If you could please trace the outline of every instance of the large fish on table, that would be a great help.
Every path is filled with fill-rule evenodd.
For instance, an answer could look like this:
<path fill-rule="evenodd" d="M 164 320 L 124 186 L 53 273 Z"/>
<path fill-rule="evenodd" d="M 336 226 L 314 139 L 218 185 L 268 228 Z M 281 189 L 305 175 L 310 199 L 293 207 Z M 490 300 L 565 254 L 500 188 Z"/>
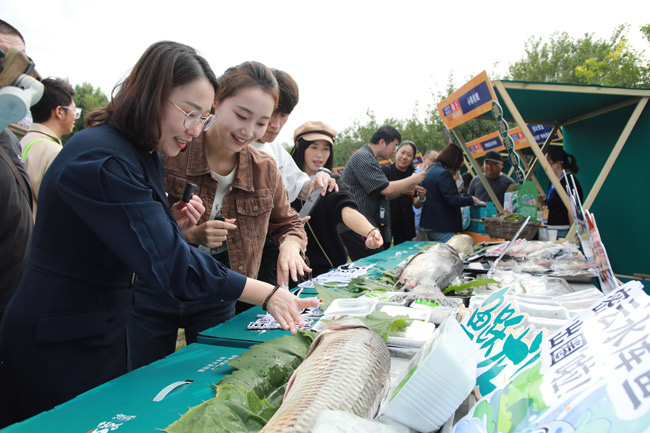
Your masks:
<path fill-rule="evenodd" d="M 395 296 L 390 300 L 397 300 L 405 298 L 410 300 L 419 299 L 429 299 L 437 301 L 441 305 L 451 305 L 445 299 L 443 292 L 452 282 L 461 276 L 464 268 L 463 262 L 456 250 L 445 243 L 437 243 L 425 251 L 416 254 L 404 265 L 398 267 L 396 275 L 402 286 L 402 291 L 409 292 L 408 295 Z"/>
<path fill-rule="evenodd" d="M 373 418 L 389 388 L 390 355 L 385 342 L 359 319 L 350 317 L 343 317 L 328 324 L 325 328 L 314 340 L 306 357 L 289 380 L 282 405 L 261 431 L 261 433 L 311 432 L 318 415 L 324 410 L 339 410 L 351 413 L 361 417 Z"/>

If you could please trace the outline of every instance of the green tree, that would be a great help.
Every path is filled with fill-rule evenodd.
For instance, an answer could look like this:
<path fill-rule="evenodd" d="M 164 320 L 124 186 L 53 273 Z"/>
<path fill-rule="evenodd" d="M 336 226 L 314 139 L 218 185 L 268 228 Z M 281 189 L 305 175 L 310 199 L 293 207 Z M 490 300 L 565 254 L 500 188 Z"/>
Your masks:
<path fill-rule="evenodd" d="M 93 87 L 90 83 L 84 82 L 83 84 L 75 86 L 76 95 L 73 99 L 77 107 L 82 108 L 82 113 L 80 118 L 76 122 L 72 134 L 84 129 L 85 116 L 92 111 L 96 109 L 105 107 L 108 103 L 108 98 L 99 88 L 95 89 Z M 72 137 L 70 135 L 65 138 Z"/>
<path fill-rule="evenodd" d="M 643 55 L 632 48 L 627 37 L 629 25 L 620 25 L 609 39 L 594 39 L 593 34 L 586 33 L 583 38 L 573 39 L 566 32 L 553 34 L 548 42 L 542 42 L 541 38 L 531 37 L 525 45 L 526 56 L 510 66 L 506 79 L 546 82 L 589 84 L 638 88 L 650 86 L 650 65 Z M 646 25 L 639 30 L 650 39 L 650 26 Z"/>

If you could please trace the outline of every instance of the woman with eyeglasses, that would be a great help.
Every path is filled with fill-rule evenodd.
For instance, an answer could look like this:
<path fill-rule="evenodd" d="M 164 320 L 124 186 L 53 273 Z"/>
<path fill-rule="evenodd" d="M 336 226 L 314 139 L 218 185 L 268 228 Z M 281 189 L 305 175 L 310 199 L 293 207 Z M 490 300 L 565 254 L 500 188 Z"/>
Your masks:
<path fill-rule="evenodd" d="M 273 158 L 248 146 L 263 136 L 270 118 L 278 102 L 278 84 L 271 70 L 259 62 L 245 62 L 229 69 L 219 78 L 215 104 L 215 124 L 201 136 L 189 143 L 187 151 L 177 156 L 164 158 L 165 170 L 165 185 L 171 203 L 178 203 L 185 185 L 190 181 L 198 186 L 198 193 L 207 210 L 197 225 L 184 231 L 184 235 L 188 242 L 204 250 L 234 271 L 251 278 L 257 278 L 267 232 L 280 250 L 277 262 L 277 284 L 285 286 L 310 270 L 302 258 L 307 242 L 305 231 L 297 213 L 291 209 L 280 173 Z M 134 308 L 128 330 L 130 368 L 138 368 L 172 353 L 175 348 L 178 328 L 184 328 L 187 343 L 195 342 L 199 332 L 232 318 L 235 313 L 235 303 L 216 294 L 207 300 L 188 302 L 167 296 L 159 296 L 154 287 L 137 279 L 136 284 Z"/>
<path fill-rule="evenodd" d="M 180 300 L 202 299 L 217 293 L 225 300 L 239 299 L 256 304 L 264 304 L 285 329 L 296 331 L 296 323 L 303 324 L 300 309 L 317 304 L 317 300 L 300 299 L 286 291 L 235 273 L 184 240 L 182 230 L 194 224 L 203 210 L 199 197 L 170 207 L 164 191 L 162 155 L 175 156 L 199 135 L 211 118 L 209 114 L 217 85 L 216 78 L 208 64 L 193 48 L 173 42 L 158 42 L 147 48 L 104 111 L 104 123 L 77 133 L 61 151 L 45 175 L 29 258 L 22 281 L 6 309 L 0 329 L 0 424 L 4 426 L 53 407 L 126 372 L 126 325 L 133 301 L 133 272 L 162 293 L 167 291 Z"/>

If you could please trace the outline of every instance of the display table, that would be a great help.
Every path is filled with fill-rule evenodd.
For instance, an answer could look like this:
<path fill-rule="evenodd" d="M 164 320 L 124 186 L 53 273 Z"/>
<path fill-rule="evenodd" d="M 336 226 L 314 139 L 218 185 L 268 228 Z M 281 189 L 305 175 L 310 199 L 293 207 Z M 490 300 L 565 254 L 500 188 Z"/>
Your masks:
<path fill-rule="evenodd" d="M 228 321 L 199 333 L 197 340 L 199 343 L 244 348 L 288 334 L 290 332 L 281 329 L 273 330 L 247 330 L 248 324 L 257 320 L 258 316 L 266 313 L 261 307 L 255 306 L 239 314 Z M 360 266 L 374 265 L 367 274 L 371 278 L 380 275 L 382 271 L 395 268 L 408 257 L 418 252 L 422 248 L 432 243 L 430 242 L 416 242 L 410 241 L 357 261 L 353 264 Z M 300 297 L 309 297 L 318 295 L 314 288 L 301 291 Z"/>
<path fill-rule="evenodd" d="M 176 420 L 192 406 L 214 397 L 214 392 L 210 385 L 216 384 L 222 377 L 231 373 L 233 369 L 226 365 L 228 360 L 243 353 L 248 349 L 199 344 L 195 343 L 188 346 L 163 359 L 131 372 L 93 389 L 53 409 L 3 429 L 2 433 L 25 432 L 33 432 L 102 433 L 116 430 L 121 433 L 136 432 L 155 432 L 165 428 Z M 168 393 L 162 400 L 157 402 L 152 400 L 166 387 L 174 382 L 192 380 L 193 382 L 181 385 Z"/>

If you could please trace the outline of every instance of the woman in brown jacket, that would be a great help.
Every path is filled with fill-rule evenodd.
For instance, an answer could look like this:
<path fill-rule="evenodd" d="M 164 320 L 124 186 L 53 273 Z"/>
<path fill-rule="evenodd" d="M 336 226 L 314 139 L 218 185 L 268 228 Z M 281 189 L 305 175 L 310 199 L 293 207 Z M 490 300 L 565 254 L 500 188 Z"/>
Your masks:
<path fill-rule="evenodd" d="M 179 200 L 186 184 L 190 181 L 198 186 L 197 193 L 207 210 L 197 225 L 183 232 L 188 243 L 200 246 L 231 269 L 248 277 L 255 278 L 258 274 L 264 242 L 268 233 L 279 247 L 277 282 L 281 286 L 311 270 L 303 260 L 307 242 L 306 234 L 298 215 L 290 206 L 280 173 L 273 158 L 247 145 L 264 135 L 268 121 L 278 102 L 277 81 L 267 67 L 257 62 L 246 62 L 228 69 L 218 80 L 218 89 L 215 100 L 215 124 L 187 147 L 187 151 L 176 157 L 165 159 L 165 185 L 171 205 Z M 184 328 L 187 342 L 195 342 L 198 332 L 234 317 L 234 303 L 216 298 L 200 302 L 181 302 L 170 297 L 162 300 L 160 295 L 138 281 L 129 331 L 129 359 L 131 368 L 136 368 L 161 358 L 173 352 L 178 328 Z"/>

